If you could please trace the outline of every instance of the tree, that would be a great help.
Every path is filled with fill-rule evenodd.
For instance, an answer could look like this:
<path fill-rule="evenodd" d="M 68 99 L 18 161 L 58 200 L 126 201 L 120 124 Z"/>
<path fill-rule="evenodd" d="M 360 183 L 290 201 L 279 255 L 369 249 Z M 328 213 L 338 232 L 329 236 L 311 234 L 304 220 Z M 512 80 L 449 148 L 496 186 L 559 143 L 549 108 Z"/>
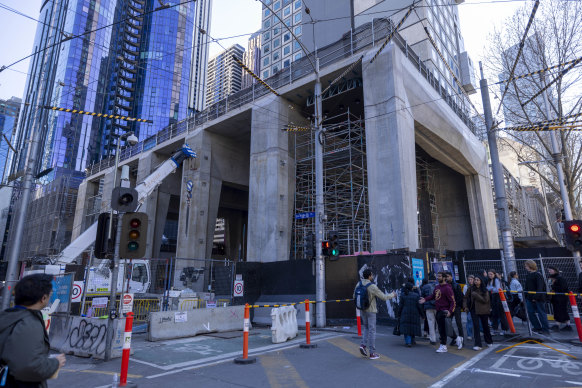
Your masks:
<path fill-rule="evenodd" d="M 533 98 L 539 91 L 553 80 L 568 66 L 566 65 L 553 70 L 510 82 L 500 84 L 500 90 L 490 89 L 499 101 L 507 84 L 508 86 L 498 121 L 504 121 L 500 128 L 558 119 L 561 120 L 582 113 L 582 63 L 554 82 L 548 89 L 549 116 L 546 111 L 543 95 Z M 545 0 L 541 2 L 530 30 L 513 76 L 530 73 L 582 57 L 582 1 Z M 496 29 L 490 37 L 486 57 L 484 61 L 487 71 L 497 76 L 502 80 L 507 80 L 512 67 L 532 10 L 532 3 L 528 3 L 507 20 L 501 31 Z M 558 142 L 561 147 L 565 183 L 574 218 L 582 218 L 581 198 L 582 164 L 582 133 L 575 130 L 559 130 L 558 135 Z M 552 150 L 549 131 L 505 131 L 500 134 L 500 146 L 510 148 L 516 153 L 519 162 L 528 161 L 544 161 L 552 159 Z M 526 166 L 538 174 L 549 190 L 560 197 L 560 189 L 554 164 L 531 163 Z M 568 120 L 578 126 L 582 120 L 581 116 Z"/>

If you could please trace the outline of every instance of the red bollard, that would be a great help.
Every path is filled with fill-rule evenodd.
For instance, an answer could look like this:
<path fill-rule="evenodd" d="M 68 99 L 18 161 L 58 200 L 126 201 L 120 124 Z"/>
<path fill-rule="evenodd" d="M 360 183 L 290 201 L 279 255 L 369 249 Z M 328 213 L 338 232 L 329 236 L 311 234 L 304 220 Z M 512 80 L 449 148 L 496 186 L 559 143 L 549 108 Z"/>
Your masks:
<path fill-rule="evenodd" d="M 569 298 L 577 330 L 580 342 L 582 342 L 582 325 L 578 308 L 574 295 L 570 290 L 569 294 Z"/>
<path fill-rule="evenodd" d="M 250 364 L 256 362 L 256 358 L 248 358 L 248 345 L 249 339 L 250 317 L 250 307 L 248 303 L 245 306 L 244 314 L 243 337 L 243 354 L 242 358 L 237 358 L 233 361 L 238 364 Z"/>
<path fill-rule="evenodd" d="M 132 312 L 128 312 L 126 317 L 123 347 L 122 354 L 122 358 L 120 378 L 120 382 L 119 386 L 123 387 L 127 386 L 127 382 L 128 368 L 130 354 L 132 333 L 133 318 L 134 314 Z"/>
<path fill-rule="evenodd" d="M 356 317 L 357 323 L 358 337 L 360 337 L 362 336 L 361 325 L 361 314 L 359 309 L 357 307 L 356 309 Z"/>
<path fill-rule="evenodd" d="M 504 293 L 503 289 L 499 289 L 499 294 L 505 314 L 510 328 L 511 333 L 516 333 L 511 314 Z"/>
<path fill-rule="evenodd" d="M 302 348 L 313 348 L 317 347 L 317 344 L 311 344 L 310 339 L 310 303 L 309 299 L 305 299 L 305 314 L 306 336 L 306 343 L 304 344 L 300 344 L 301 349 Z"/>

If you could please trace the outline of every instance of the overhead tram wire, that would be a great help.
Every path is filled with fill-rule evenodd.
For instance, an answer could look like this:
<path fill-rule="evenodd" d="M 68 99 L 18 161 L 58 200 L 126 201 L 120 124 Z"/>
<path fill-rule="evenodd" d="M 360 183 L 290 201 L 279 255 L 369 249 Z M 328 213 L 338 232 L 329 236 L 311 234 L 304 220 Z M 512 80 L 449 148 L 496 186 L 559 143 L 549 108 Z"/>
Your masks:
<path fill-rule="evenodd" d="M 515 80 L 522 79 L 531 76 L 540 74 L 552 70 L 568 65 L 576 63 L 575 64 L 575 65 L 579 64 L 582 59 L 582 57 L 575 59 L 565 62 L 564 62 L 529 73 L 518 76 L 505 80 L 500 81 L 493 84 L 491 85 L 496 85 L 506 83 L 508 83 Z"/>
<path fill-rule="evenodd" d="M 560 72 L 553 80 L 548 83 L 540 90 L 533 96 L 525 102 L 520 105 L 523 107 L 536 98 L 546 90 L 552 85 L 562 78 L 563 76 L 573 68 L 582 61 L 582 56 L 571 63 L 570 66 L 561 71 Z"/>
<path fill-rule="evenodd" d="M 535 16 L 539 6 L 540 0 L 535 0 L 535 3 L 531 13 L 525 30 L 521 40 L 519 44 L 519 48 L 517 53 L 512 67 L 509 74 L 508 79 L 513 78 L 514 73 L 522 53 L 528 33 L 530 28 L 533 23 Z M 507 84 L 504 89 L 497 111 L 495 115 L 497 116 L 500 110 L 503 103 L 504 98 L 509 88 L 509 84 Z"/>

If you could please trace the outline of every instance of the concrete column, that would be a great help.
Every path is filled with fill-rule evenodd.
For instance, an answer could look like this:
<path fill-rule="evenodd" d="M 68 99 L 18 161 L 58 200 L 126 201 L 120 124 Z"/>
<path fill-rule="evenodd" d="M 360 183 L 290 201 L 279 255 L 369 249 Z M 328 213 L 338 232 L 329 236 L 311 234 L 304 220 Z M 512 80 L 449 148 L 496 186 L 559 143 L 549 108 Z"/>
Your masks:
<path fill-rule="evenodd" d="M 467 190 L 468 203 L 470 212 L 473 237 L 475 249 L 498 249 L 500 248 L 492 194 L 491 179 L 487 171 L 484 173 L 465 176 L 465 182 Z"/>
<path fill-rule="evenodd" d="M 408 248 L 415 251 L 418 245 L 417 196 L 414 119 L 409 109 L 409 103 L 404 86 L 402 56 L 391 42 L 371 65 L 367 65 L 375 53 L 370 53 L 364 60 L 363 82 L 364 90 L 369 209 L 373 251 L 397 248 Z"/>
<path fill-rule="evenodd" d="M 284 261 L 289 259 L 292 222 L 293 202 L 295 187 L 295 162 L 290 153 L 289 134 L 281 129 L 286 125 L 292 122 L 298 124 L 300 119 L 294 110 L 290 108 L 289 103 L 276 96 L 268 96 L 255 103 L 252 110 L 250 162 L 247 253 L 247 261 L 264 262 Z"/>
<path fill-rule="evenodd" d="M 85 219 L 89 204 L 88 201 L 88 186 L 93 184 L 87 181 L 88 180 L 83 180 L 79 186 L 78 191 L 73 224 L 71 239 L 72 242 L 75 239 L 90 225 L 86 225 Z"/>
<path fill-rule="evenodd" d="M 104 177 L 102 197 L 101 206 L 101 212 L 109 212 L 111 209 L 111 199 L 112 191 L 115 186 L 113 181 L 114 177 L 114 168 L 109 168 L 111 169 L 106 170 L 103 177 Z M 119 174 L 117 174 L 119 180 Z"/>

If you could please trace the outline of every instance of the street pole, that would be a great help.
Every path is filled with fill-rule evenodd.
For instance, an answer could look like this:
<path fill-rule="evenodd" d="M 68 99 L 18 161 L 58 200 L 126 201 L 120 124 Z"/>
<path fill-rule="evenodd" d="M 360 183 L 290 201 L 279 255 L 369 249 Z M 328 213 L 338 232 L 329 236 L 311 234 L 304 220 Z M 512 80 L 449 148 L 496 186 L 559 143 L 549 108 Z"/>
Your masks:
<path fill-rule="evenodd" d="M 503 259 L 505 263 L 506 271 L 517 271 L 511 227 L 509 219 L 509 212 L 505 188 L 503 172 L 502 166 L 500 162 L 497 142 L 496 131 L 492 130 L 493 124 L 493 120 L 487 81 L 484 77 L 482 63 L 479 63 L 481 75 L 480 86 L 487 132 L 492 169 L 499 225 L 501 231 L 503 250 Z"/>
<path fill-rule="evenodd" d="M 33 178 L 33 172 L 36 170 L 38 147 L 40 140 L 40 128 L 37 128 L 33 134 L 31 143 L 27 154 L 25 175 L 23 180 L 21 204 L 14 228 L 14 240 L 10 252 L 8 263 L 4 289 L 2 299 L 2 311 L 10 307 L 11 292 L 18 279 L 17 278 L 18 259 L 20 255 L 20 250 L 22 243 L 22 239 L 24 231 L 24 226 L 27 214 Z"/>
<path fill-rule="evenodd" d="M 562 153 L 558 143 L 557 136 L 555 131 L 550 131 L 550 136 L 552 151 L 552 158 L 557 171 L 557 177 L 559 182 L 561 198 L 563 203 L 564 213 L 566 221 L 572 220 L 573 218 L 570 202 L 565 182 L 562 164 Z M 547 121 L 550 121 L 551 113 L 546 89 L 542 92 Z M 575 263 L 576 272 L 578 276 L 581 272 L 580 265 L 578 264 L 580 257 L 580 251 L 573 251 Z M 540 76 L 543 85 L 545 85 L 545 77 L 543 73 Z"/>
<path fill-rule="evenodd" d="M 323 147 L 321 140 L 323 137 L 322 114 L 322 98 L 321 93 L 322 89 L 319 71 L 319 58 L 316 58 L 315 69 L 316 80 L 315 85 L 315 122 L 316 126 L 315 139 L 315 158 L 316 202 L 315 206 L 316 266 L 316 301 L 318 302 L 316 306 L 316 325 L 319 329 L 326 326 L 326 318 L 325 303 L 321 302 L 325 300 L 325 262 L 322 253 L 322 244 L 324 231 L 323 224 L 324 217 L 323 178 Z"/>

